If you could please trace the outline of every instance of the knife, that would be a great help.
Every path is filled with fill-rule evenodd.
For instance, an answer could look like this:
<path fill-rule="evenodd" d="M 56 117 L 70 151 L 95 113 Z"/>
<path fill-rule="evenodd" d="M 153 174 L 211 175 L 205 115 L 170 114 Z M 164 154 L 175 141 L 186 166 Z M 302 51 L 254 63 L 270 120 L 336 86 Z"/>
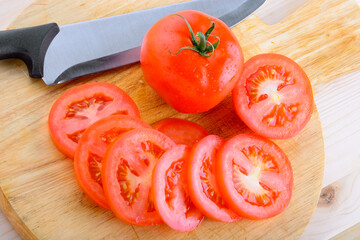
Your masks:
<path fill-rule="evenodd" d="M 19 58 L 26 63 L 31 78 L 42 78 L 47 85 L 58 84 L 78 77 L 114 68 L 139 61 L 141 45 L 144 36 L 153 24 L 167 15 L 184 10 L 198 10 L 221 19 L 230 27 L 235 25 L 250 15 L 263 4 L 266 0 L 223 0 L 220 5 L 218 0 L 196 0 L 147 10 L 73 24 L 58 27 L 57 23 L 52 23 L 33 27 L 4 31 L 0 31 L 0 59 Z"/>

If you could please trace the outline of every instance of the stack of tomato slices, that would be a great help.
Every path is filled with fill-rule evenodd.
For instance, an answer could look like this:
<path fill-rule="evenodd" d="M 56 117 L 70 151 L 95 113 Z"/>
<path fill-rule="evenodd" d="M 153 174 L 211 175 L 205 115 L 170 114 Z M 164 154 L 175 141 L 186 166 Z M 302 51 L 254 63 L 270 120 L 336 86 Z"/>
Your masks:
<path fill-rule="evenodd" d="M 164 222 L 172 228 L 179 231 L 192 231 L 201 223 L 205 216 L 217 221 L 233 222 L 242 218 L 255 219 L 263 219 L 272 217 L 282 212 L 288 205 L 292 194 L 293 178 L 291 166 L 285 154 L 276 144 L 260 136 L 240 134 L 227 141 L 218 136 L 211 135 L 201 126 L 188 120 L 176 119 L 164 119 L 151 126 L 141 120 L 138 108 L 131 98 L 119 88 L 109 83 L 89 83 L 67 90 L 54 104 L 49 115 L 49 128 L 52 139 L 60 151 L 74 160 L 74 169 L 79 186 L 89 198 L 99 206 L 113 211 L 116 216 L 123 221 L 134 225 L 154 225 Z"/>

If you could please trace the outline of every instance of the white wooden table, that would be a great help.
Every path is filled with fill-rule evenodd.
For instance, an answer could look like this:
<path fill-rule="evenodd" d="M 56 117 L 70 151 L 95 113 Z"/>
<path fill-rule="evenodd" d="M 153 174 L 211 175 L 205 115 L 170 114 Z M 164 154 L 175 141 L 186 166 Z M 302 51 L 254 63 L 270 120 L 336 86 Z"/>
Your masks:
<path fill-rule="evenodd" d="M 335 80 L 328 84 L 320 84 L 313 86 L 315 94 L 315 101 L 320 115 L 325 145 L 325 171 L 324 175 L 323 188 L 318 205 L 313 217 L 303 235 L 301 239 L 312 239 L 316 240 L 327 239 L 360 239 L 360 71 Z M 308 0 L 267 0 L 266 4 L 260 9 L 255 14 L 269 24 L 273 24 L 285 18 Z M 0 30 L 4 29 L 34 0 L 0 0 Z M 0 240 L 17 239 L 21 239 L 1 211 L 0 214 Z M 356 0 L 360 4 L 360 0 Z"/>

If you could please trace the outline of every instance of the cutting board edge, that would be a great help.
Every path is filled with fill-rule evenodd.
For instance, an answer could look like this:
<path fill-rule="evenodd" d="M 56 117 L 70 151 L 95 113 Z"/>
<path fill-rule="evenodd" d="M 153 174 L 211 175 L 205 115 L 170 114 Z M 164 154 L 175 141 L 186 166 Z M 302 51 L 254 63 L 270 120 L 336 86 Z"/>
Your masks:
<path fill-rule="evenodd" d="M 322 163 L 320 167 L 321 167 L 321 173 L 322 171 L 321 177 L 321 181 L 318 181 L 318 185 L 319 184 L 316 188 L 317 189 L 317 193 L 314 195 L 319 196 L 314 200 L 311 213 L 311 215 L 309 216 L 313 216 L 318 204 L 318 199 L 320 199 L 320 197 L 322 189 L 322 184 L 324 179 L 325 163 L 325 148 L 324 141 L 322 123 L 321 125 L 320 117 L 315 101 L 314 102 L 314 109 L 312 118 L 313 116 L 314 118 L 314 113 L 316 113 L 316 120 L 320 126 L 320 133 L 319 133 L 321 136 L 322 154 Z M 294 233 L 296 239 L 300 239 L 301 236 L 304 232 L 306 228 L 309 224 L 311 219 L 311 217 L 310 218 L 303 228 L 298 229 L 295 234 Z"/>
<path fill-rule="evenodd" d="M 8 220 L 16 231 L 21 237 L 22 239 L 37 240 L 39 239 L 30 231 L 30 230 L 22 220 L 16 212 L 14 208 L 12 206 L 5 194 L 0 183 L 0 207 L 3 213 Z"/>

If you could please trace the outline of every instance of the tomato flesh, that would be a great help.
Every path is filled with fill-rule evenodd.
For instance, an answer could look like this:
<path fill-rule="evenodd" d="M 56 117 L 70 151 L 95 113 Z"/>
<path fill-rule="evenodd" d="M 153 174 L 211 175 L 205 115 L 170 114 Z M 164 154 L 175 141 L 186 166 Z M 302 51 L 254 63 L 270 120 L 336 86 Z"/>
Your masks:
<path fill-rule="evenodd" d="M 108 148 L 103 161 L 102 178 L 105 196 L 111 209 L 118 218 L 128 223 L 138 225 L 152 225 L 161 223 L 162 221 L 155 209 L 151 183 L 152 179 L 153 170 L 159 158 L 169 149 L 175 145 L 173 141 L 162 133 L 155 130 L 142 128 L 132 130 L 123 134 L 114 141 Z"/>
<path fill-rule="evenodd" d="M 220 191 L 226 203 L 228 203 L 231 209 L 239 215 L 245 218 L 254 219 L 263 219 L 272 217 L 282 212 L 288 205 L 291 199 L 293 183 L 293 174 L 291 165 L 284 152 L 274 143 L 262 137 L 254 135 L 241 134 L 234 137 L 222 146 L 218 154 L 217 169 L 217 181 L 220 187 Z"/>
<path fill-rule="evenodd" d="M 85 131 L 89 126 L 98 120 L 107 116 L 123 114 L 131 116 L 140 117 L 139 111 L 133 100 L 122 90 L 116 86 L 105 82 L 94 82 L 81 85 L 73 88 L 67 91 L 58 98 L 53 105 L 50 111 L 48 122 L 51 137 L 56 147 L 65 155 L 73 159 L 78 142 Z"/>
<path fill-rule="evenodd" d="M 190 156 L 188 176 L 189 188 L 190 197 L 199 210 L 208 217 L 218 221 L 227 222 L 233 222 L 241 218 L 230 210 L 221 196 L 215 176 L 216 172 L 216 155 L 219 148 L 226 142 L 221 138 L 215 135 L 211 135 L 204 138 L 192 148 L 192 151 Z"/>
<path fill-rule="evenodd" d="M 102 161 L 108 146 L 120 135 L 130 130 L 137 128 L 151 128 L 150 126 L 138 118 L 124 115 L 111 115 L 100 120 L 90 126 L 84 133 L 77 146 L 74 159 L 74 168 L 76 177 L 79 185 L 86 195 L 88 195 L 95 203 L 104 208 L 110 209 L 109 208 L 103 192 L 101 171 L 102 167 Z"/>
<path fill-rule="evenodd" d="M 190 154 L 191 148 L 184 145 L 178 145 L 165 152 L 162 156 L 156 166 L 153 177 L 153 181 L 155 205 L 157 210 L 165 223 L 174 229 L 182 232 L 194 230 L 202 221 L 204 217 L 200 211 L 195 207 L 190 198 L 187 190 L 188 186 L 186 177 L 187 173 L 187 166 Z"/>
<path fill-rule="evenodd" d="M 210 134 L 203 127 L 193 122 L 184 119 L 168 118 L 169 119 L 164 119 L 154 124 L 153 128 L 163 133 L 169 137 L 177 144 L 184 144 L 190 146 L 192 146 L 203 138 Z"/>
<path fill-rule="evenodd" d="M 290 59 L 284 56 L 276 54 L 261 54 L 250 59 L 245 63 L 244 70 L 239 81 L 233 91 L 233 102 L 237 113 L 247 126 L 257 133 L 270 138 L 289 138 L 301 131 L 310 119 L 313 108 L 313 96 L 310 81 L 300 66 Z"/>

